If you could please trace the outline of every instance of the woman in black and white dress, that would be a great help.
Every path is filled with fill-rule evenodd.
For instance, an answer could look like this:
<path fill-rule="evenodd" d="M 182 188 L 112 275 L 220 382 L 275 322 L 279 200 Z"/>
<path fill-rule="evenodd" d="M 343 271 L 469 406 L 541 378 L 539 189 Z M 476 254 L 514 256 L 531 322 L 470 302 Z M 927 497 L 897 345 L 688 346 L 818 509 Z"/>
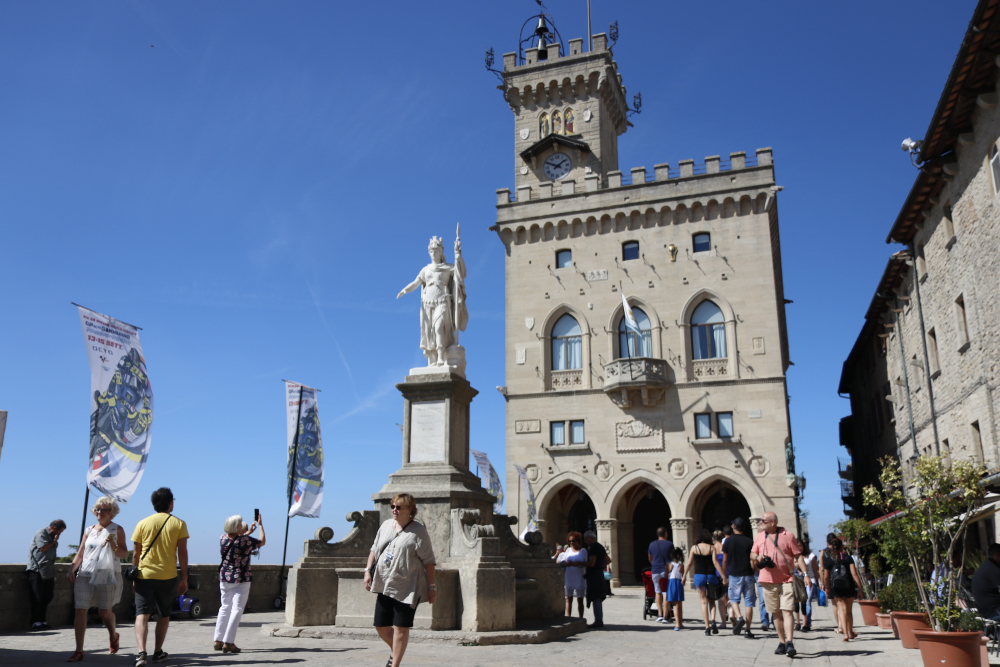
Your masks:
<path fill-rule="evenodd" d="M 68 580 L 74 584 L 76 649 L 68 662 L 79 662 L 84 658 L 83 648 L 87 622 L 87 610 L 95 605 L 109 633 L 110 655 L 119 651 L 119 634 L 116 630 L 116 619 L 111 607 L 121 601 L 124 580 L 121 572 L 120 559 L 128 555 L 124 530 L 111 520 L 119 513 L 118 503 L 108 495 L 96 501 L 91 510 L 99 522 L 85 530 L 82 548 L 78 549 L 71 566 Z M 99 562 L 103 560 L 106 566 L 108 558 L 114 558 L 110 569 L 100 567 Z"/>

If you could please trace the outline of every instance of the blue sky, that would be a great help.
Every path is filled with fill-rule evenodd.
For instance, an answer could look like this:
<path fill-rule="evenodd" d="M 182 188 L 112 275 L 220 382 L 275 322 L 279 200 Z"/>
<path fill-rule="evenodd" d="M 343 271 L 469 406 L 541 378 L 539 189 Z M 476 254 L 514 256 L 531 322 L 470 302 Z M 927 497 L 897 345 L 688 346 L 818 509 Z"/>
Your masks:
<path fill-rule="evenodd" d="M 473 403 L 471 442 L 503 467 L 504 451 L 503 354 L 503 247 L 488 227 L 495 221 L 495 189 L 512 185 L 513 116 L 483 65 L 483 50 L 516 51 L 518 29 L 537 5 L 522 0 L 500 3 L 213 2 L 2 3 L 0 13 L 0 282 L 2 293 L 0 408 L 10 411 L 0 466 L 0 505 L 7 508 L 0 562 L 24 562 L 31 533 L 59 516 L 79 530 L 88 443 L 89 371 L 74 301 L 139 326 L 156 400 L 152 450 L 140 490 L 118 518 L 129 529 L 150 511 L 147 494 L 162 484 L 174 488 L 177 514 L 190 523 L 192 562 L 213 562 L 224 517 L 261 508 L 271 533 L 262 561 L 281 562 L 285 432 L 282 377 L 317 386 L 327 464 L 323 519 L 292 519 L 289 561 L 318 527 L 329 524 L 343 538 L 346 512 L 371 508 L 370 497 L 400 465 L 402 400 L 393 385 L 418 364 L 417 295 L 393 299 L 425 262 L 429 235 L 450 236 L 460 220 L 469 278 L 468 378 L 482 392 Z M 841 367 L 892 248 L 883 242 L 916 174 L 899 144 L 906 137 L 922 138 L 976 2 L 617 2 L 594 0 L 594 33 L 618 19 L 621 36 L 614 53 L 629 92 L 643 92 L 643 111 L 620 141 L 621 169 L 773 146 L 780 210 L 791 357 L 789 388 L 798 469 L 808 478 L 805 506 L 815 535 L 840 518 L 837 423 L 850 407 L 836 392 Z M 566 40 L 586 34 L 584 0 L 549 0 L 548 7 Z"/>

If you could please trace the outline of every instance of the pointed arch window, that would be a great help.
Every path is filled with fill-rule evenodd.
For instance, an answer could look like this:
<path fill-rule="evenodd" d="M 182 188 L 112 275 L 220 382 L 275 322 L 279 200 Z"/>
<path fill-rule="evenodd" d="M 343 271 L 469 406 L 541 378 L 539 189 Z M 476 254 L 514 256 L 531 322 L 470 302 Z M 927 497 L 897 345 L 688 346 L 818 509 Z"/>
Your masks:
<path fill-rule="evenodd" d="M 549 117 L 547 113 L 542 113 L 539 119 L 539 137 L 542 138 L 550 134 Z"/>
<path fill-rule="evenodd" d="M 564 116 L 565 134 L 570 135 L 574 134 L 574 127 L 575 115 L 573 109 L 570 107 L 565 110 Z"/>
<path fill-rule="evenodd" d="M 557 110 L 552 113 L 552 133 L 558 135 L 562 135 L 562 117 L 560 112 Z"/>
<path fill-rule="evenodd" d="M 619 358 L 638 357 L 652 357 L 652 341 L 650 320 L 642 309 L 635 307 L 632 311 L 641 332 L 637 333 L 628 328 L 623 314 L 618 326 L 619 338 Z"/>
<path fill-rule="evenodd" d="M 727 356 L 726 338 L 724 318 L 722 311 L 713 301 L 705 300 L 694 311 L 691 318 L 692 353 L 695 360 L 706 359 L 723 358 Z"/>
<path fill-rule="evenodd" d="M 552 329 L 551 350 L 551 362 L 552 370 L 582 369 L 582 335 L 581 328 L 577 320 L 567 313 L 558 319 Z"/>

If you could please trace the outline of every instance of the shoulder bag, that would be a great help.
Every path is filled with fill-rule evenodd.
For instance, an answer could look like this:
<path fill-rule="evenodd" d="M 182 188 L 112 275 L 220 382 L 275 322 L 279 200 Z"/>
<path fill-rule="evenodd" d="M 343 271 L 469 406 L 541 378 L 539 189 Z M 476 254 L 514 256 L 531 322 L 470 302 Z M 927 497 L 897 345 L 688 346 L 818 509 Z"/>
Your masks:
<path fill-rule="evenodd" d="M 135 565 L 129 565 L 123 573 L 125 581 L 133 582 L 140 578 L 140 573 L 139 566 Z M 145 548 L 142 553 L 139 560 L 140 564 L 157 540 L 160 534 L 168 521 L 172 518 L 172 514 L 168 514 L 168 517 L 161 526 L 148 548 Z"/>
<path fill-rule="evenodd" d="M 385 545 L 382 546 L 373 562 L 373 566 L 368 570 L 373 578 L 378 562 L 382 555 L 389 546 L 400 534 L 404 532 L 409 525 L 414 521 L 411 518 L 410 521 L 397 532 L 387 541 Z"/>
<path fill-rule="evenodd" d="M 774 537 L 774 544 L 777 550 L 781 555 L 787 566 L 792 577 L 793 593 L 795 602 L 804 603 L 808 600 L 808 596 L 805 584 L 802 578 L 796 575 L 793 568 L 789 563 L 781 548 L 778 545 L 777 536 L 777 532 Z"/>

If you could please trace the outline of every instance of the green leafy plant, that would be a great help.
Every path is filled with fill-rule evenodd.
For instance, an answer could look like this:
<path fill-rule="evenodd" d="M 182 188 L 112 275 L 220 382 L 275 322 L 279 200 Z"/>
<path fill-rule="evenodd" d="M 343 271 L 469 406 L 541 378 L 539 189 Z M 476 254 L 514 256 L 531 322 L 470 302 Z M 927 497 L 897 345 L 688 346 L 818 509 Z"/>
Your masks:
<path fill-rule="evenodd" d="M 918 591 L 916 582 L 912 579 L 898 579 L 882 590 L 878 598 L 881 613 L 887 613 L 894 611 L 919 612 L 924 611 Z"/>
<path fill-rule="evenodd" d="M 894 516 L 878 524 L 896 537 L 906 553 L 924 611 L 935 620 L 938 631 L 951 631 L 960 621 L 957 604 L 958 583 L 965 558 L 963 537 L 975 510 L 982 506 L 986 491 L 979 483 L 987 471 L 983 465 L 967 461 L 956 461 L 950 464 L 942 457 L 922 456 L 915 462 L 913 479 L 904 480 L 900 465 L 891 457 L 883 458 L 879 480 L 881 489 L 872 485 L 864 488 L 864 502 Z M 926 587 L 926 574 L 934 568 L 940 575 L 935 587 L 935 601 L 937 609 L 932 609 L 931 598 Z"/>
<path fill-rule="evenodd" d="M 957 621 L 952 626 L 954 631 L 974 631 L 983 632 L 985 624 L 980 616 L 970 610 L 960 610 Z"/>

